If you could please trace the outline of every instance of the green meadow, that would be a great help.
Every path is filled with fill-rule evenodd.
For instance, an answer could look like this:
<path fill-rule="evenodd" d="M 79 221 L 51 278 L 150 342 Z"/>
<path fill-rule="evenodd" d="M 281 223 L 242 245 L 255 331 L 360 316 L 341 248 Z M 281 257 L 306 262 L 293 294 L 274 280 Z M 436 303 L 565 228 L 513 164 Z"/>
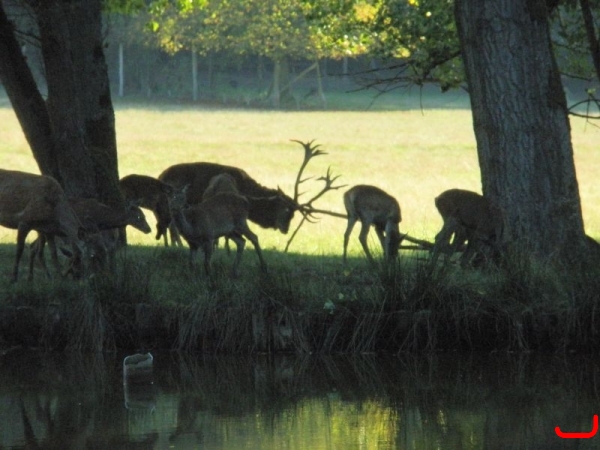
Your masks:
<path fill-rule="evenodd" d="M 230 282 L 227 271 L 233 259 L 220 249 L 214 256 L 215 283 L 208 283 L 199 267 L 193 274 L 187 264 L 187 249 L 164 249 L 162 242 L 155 241 L 153 214 L 146 214 L 153 232 L 146 236 L 135 230 L 128 230 L 129 249 L 114 282 L 96 281 L 75 294 L 63 281 L 48 281 L 38 270 L 35 284 L 26 283 L 26 252 L 21 265 L 21 280 L 15 285 L 7 284 L 14 255 L 15 232 L 0 227 L 0 256 L 2 272 L 0 291 L 10 305 L 19 305 L 24 298 L 31 305 L 46 305 L 49 291 L 62 296 L 66 305 L 78 305 L 80 329 L 74 331 L 75 347 L 106 347 L 108 338 L 98 330 L 91 345 L 84 335 L 101 312 L 97 303 L 82 303 L 80 298 L 125 299 L 126 303 L 171 304 L 176 308 L 162 315 L 179 324 L 172 340 L 179 349 L 207 346 L 206 327 L 221 336 L 209 346 L 231 351 L 245 351 L 241 342 L 253 341 L 258 348 L 256 332 L 247 332 L 249 323 L 255 324 L 255 313 L 277 310 L 294 332 L 294 342 L 280 345 L 285 349 L 306 350 L 309 341 L 322 350 L 367 351 L 379 349 L 382 338 L 394 349 L 434 348 L 449 335 L 457 339 L 456 347 L 471 347 L 482 327 L 506 333 L 488 346 L 524 347 L 535 346 L 534 338 L 520 335 L 521 317 L 539 309 L 565 320 L 556 348 L 572 344 L 572 328 L 586 311 L 568 309 L 573 297 L 568 291 L 563 297 L 553 274 L 532 273 L 517 267 L 512 274 L 493 274 L 483 281 L 478 271 L 457 269 L 435 273 L 426 270 L 424 252 L 404 250 L 396 273 L 369 269 L 358 241 L 358 225 L 350 241 L 350 265 L 342 268 L 341 255 L 345 220 L 323 215 L 317 223 L 304 223 L 286 255 L 283 251 L 290 236 L 250 224 L 259 237 L 270 270 L 268 277 L 257 276 L 256 258 L 251 244 L 246 245 L 241 279 Z M 323 185 L 318 180 L 329 168 L 346 187 L 328 193 L 314 204 L 318 208 L 344 213 L 342 192 L 354 184 L 374 184 L 398 198 L 402 211 L 401 231 L 431 242 L 442 223 L 433 203 L 436 195 L 452 187 L 481 191 L 471 113 L 464 95 L 453 93 L 441 96 L 409 91 L 376 98 L 364 92 L 335 96 L 330 102 L 337 110 L 278 111 L 212 107 L 175 102 L 148 102 L 118 99 L 115 104 L 120 177 L 133 173 L 157 176 L 172 163 L 211 161 L 243 168 L 264 187 L 280 187 L 290 195 L 303 155 L 303 147 L 289 140 L 314 141 L 328 154 L 312 159 L 304 175 L 314 177 L 301 186 L 307 200 Z M 574 117 L 570 123 L 586 231 L 593 237 L 600 238 L 600 190 L 598 186 L 600 129 L 593 124 Z M 0 164 L 3 168 L 39 172 L 8 100 L 0 97 Z M 313 311 L 321 325 L 343 310 L 333 336 L 316 333 L 313 323 L 300 318 L 298 310 Z M 394 300 L 393 313 L 403 315 L 393 326 L 381 314 L 390 304 Z M 560 297 L 548 311 L 546 289 Z M 376 235 L 370 234 L 370 247 L 379 252 Z M 534 323 L 532 329 L 546 334 L 545 325 Z M 140 347 L 138 339 L 129 336 L 128 346 Z M 357 309 L 355 300 L 365 300 L 366 310 Z M 465 336 L 458 338 L 453 327 L 464 330 Z M 291 231 L 301 221 L 299 216 L 293 220 Z"/>
<path fill-rule="evenodd" d="M 456 187 L 481 191 L 480 179 L 470 110 L 452 106 L 466 103 L 455 94 L 449 94 L 445 109 L 437 108 L 420 109 L 417 92 L 405 108 L 389 109 L 393 101 L 371 103 L 373 97 L 359 92 L 363 99 L 363 109 L 335 111 L 266 111 L 207 108 L 197 106 L 170 104 L 116 103 L 116 120 L 120 176 L 136 173 L 157 176 L 171 164 L 195 161 L 211 161 L 243 168 L 257 181 L 267 187 L 280 187 L 290 195 L 303 154 L 301 146 L 289 140 L 316 141 L 328 154 L 312 160 L 306 170 L 307 175 L 316 177 L 301 186 L 307 199 L 322 186 L 316 179 L 330 167 L 334 174 L 341 175 L 337 183 L 346 185 L 371 184 L 379 186 L 397 198 L 402 210 L 401 230 L 415 237 L 431 240 L 442 224 L 433 202 L 434 197 L 446 189 Z M 572 135 L 584 218 L 588 235 L 600 236 L 600 187 L 597 182 L 600 165 L 598 149 L 600 128 L 575 117 L 572 121 Z M 0 104 L 0 158 L 2 167 L 33 172 L 39 172 L 8 101 L 4 98 Z M 315 224 L 305 224 L 293 242 L 290 251 L 308 254 L 340 254 L 345 220 L 324 216 Z M 256 229 L 265 248 L 283 250 L 288 237 L 272 231 Z M 320 208 L 343 212 L 342 189 L 327 194 L 315 204 Z M 134 230 L 129 233 L 132 243 L 147 246 L 158 245 L 151 235 L 143 235 Z M 13 242 L 13 232 L 0 228 L 0 242 Z M 352 251 L 359 254 L 359 247 L 353 238 Z M 437 102 L 443 104 L 444 96 Z"/>

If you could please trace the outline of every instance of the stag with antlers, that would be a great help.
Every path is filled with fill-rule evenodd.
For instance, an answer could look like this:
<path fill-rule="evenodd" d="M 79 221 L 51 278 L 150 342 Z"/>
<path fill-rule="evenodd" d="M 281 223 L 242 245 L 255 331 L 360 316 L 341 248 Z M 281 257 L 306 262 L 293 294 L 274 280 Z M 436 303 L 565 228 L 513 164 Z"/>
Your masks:
<path fill-rule="evenodd" d="M 318 179 L 325 181 L 325 186 L 314 197 L 303 203 L 299 203 L 299 185 L 311 178 L 302 179 L 303 173 L 310 160 L 315 156 L 326 154 L 311 142 L 305 143 L 295 140 L 303 146 L 305 150 L 304 158 L 296 178 L 293 198 L 289 197 L 280 189 L 273 189 L 262 186 L 252 178 L 243 170 L 235 167 L 206 162 L 186 163 L 170 166 L 159 175 L 159 180 L 179 189 L 189 184 L 186 200 L 188 205 L 195 205 L 200 204 L 211 181 L 214 177 L 223 174 L 228 174 L 234 181 L 241 196 L 251 199 L 248 219 L 264 228 L 275 228 L 284 234 L 288 233 L 295 211 L 299 211 L 303 216 L 302 221 L 289 240 L 286 251 L 301 225 L 306 221 L 312 221 L 315 213 L 336 214 L 314 208 L 313 203 L 328 191 L 342 187 L 332 185 L 338 177 L 332 177 L 330 169 L 325 176 Z M 171 223 L 171 239 L 173 243 L 182 243 L 179 239 L 176 224 Z"/>

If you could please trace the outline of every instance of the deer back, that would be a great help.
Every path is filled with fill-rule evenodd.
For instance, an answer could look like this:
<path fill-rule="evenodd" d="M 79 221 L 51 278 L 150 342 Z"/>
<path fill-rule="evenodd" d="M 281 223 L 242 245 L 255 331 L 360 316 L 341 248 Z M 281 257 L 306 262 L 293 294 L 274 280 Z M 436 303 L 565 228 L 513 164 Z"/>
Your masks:
<path fill-rule="evenodd" d="M 258 202 L 251 201 L 250 212 L 250 219 L 264 228 L 275 228 L 286 234 L 289 229 L 290 223 L 298 204 L 291 198 L 278 189 L 271 189 L 262 186 L 254 180 L 242 169 L 213 163 L 206 163 L 200 162 L 179 164 L 169 167 L 159 176 L 160 180 L 173 186 L 180 187 L 188 184 L 187 199 L 188 204 L 193 205 L 201 202 L 203 195 L 209 184 L 211 179 L 224 173 L 232 177 L 235 181 L 240 195 L 263 200 Z"/>
<path fill-rule="evenodd" d="M 82 230 L 82 226 L 67 199 L 61 186 L 51 177 L 23 172 L 0 169 L 0 224 L 9 228 L 17 229 L 22 222 L 38 231 L 56 234 L 67 238 L 74 243 L 78 241 Z"/>
<path fill-rule="evenodd" d="M 202 241 L 210 241 L 222 236 L 245 229 L 249 211 L 249 204 L 246 198 L 233 193 L 219 193 L 203 202 L 181 210 L 182 215 L 176 216 L 179 221 L 180 230 L 186 240 L 198 243 Z M 180 223 L 182 219 L 185 223 Z"/>
<path fill-rule="evenodd" d="M 169 185 L 155 178 L 145 175 L 131 174 L 120 179 L 119 186 L 125 200 L 130 202 L 134 202 L 140 207 L 155 210 L 157 203 L 165 203 L 167 200 L 167 196 L 171 193 L 173 188 Z"/>
<path fill-rule="evenodd" d="M 221 174 L 214 176 L 210 181 L 206 189 L 203 194 L 203 201 L 204 201 L 220 193 L 232 193 L 236 194 L 239 193 L 235 179 L 231 174 L 227 173 L 221 173 Z"/>
<path fill-rule="evenodd" d="M 500 208 L 478 193 L 461 189 L 450 189 L 439 195 L 435 200 L 435 205 L 445 222 L 449 218 L 454 218 L 461 225 L 467 229 L 478 234 L 484 238 L 496 238 L 501 235 L 503 227 L 503 215 Z"/>

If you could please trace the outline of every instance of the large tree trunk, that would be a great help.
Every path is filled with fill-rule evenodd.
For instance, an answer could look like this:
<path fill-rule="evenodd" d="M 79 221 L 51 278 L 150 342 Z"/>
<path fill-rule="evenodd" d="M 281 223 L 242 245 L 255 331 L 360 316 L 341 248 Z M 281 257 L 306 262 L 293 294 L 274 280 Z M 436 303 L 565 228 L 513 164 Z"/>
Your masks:
<path fill-rule="evenodd" d="M 37 87 L 36 83 L 14 34 L 13 24 L 8 19 L 0 1 L 0 77 L 28 142 L 41 172 L 57 178 L 58 174 L 58 167 L 53 157 L 54 147 L 50 122 L 47 112 L 45 103 Z"/>
<path fill-rule="evenodd" d="M 48 96 L 45 104 L 24 61 L 14 34 L 8 22 L 3 22 L 4 11 L 0 3 L 0 32 L 2 36 L 0 47 L 0 75 L 37 162 L 41 172 L 56 177 L 69 196 L 96 197 L 107 203 L 115 205 L 123 203 L 118 187 L 118 173 L 114 113 L 109 89 L 108 72 L 104 56 L 101 29 L 101 0 L 45 0 L 33 3 L 39 34 L 48 90 Z M 5 45 L 10 54 L 5 56 L 4 49 Z"/>
<path fill-rule="evenodd" d="M 586 243 L 565 98 L 551 45 L 545 0 L 456 0 L 455 13 L 470 96 L 484 194 L 498 203 L 506 214 L 507 238 L 521 249 L 543 259 L 569 263 L 582 256 L 586 248 Z"/>

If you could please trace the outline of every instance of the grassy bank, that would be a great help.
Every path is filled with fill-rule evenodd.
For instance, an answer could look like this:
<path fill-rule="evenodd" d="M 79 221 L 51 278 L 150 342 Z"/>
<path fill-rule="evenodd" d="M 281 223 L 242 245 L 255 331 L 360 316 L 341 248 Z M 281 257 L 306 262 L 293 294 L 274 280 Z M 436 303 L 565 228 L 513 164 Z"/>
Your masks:
<path fill-rule="evenodd" d="M 194 273 L 187 265 L 187 249 L 132 247 L 121 257 L 117 273 L 112 276 L 100 274 L 84 281 L 40 279 L 34 283 L 1 284 L 0 342 L 6 345 L 30 345 L 58 349 L 93 350 L 165 348 L 220 353 L 245 353 L 283 351 L 301 353 L 323 353 L 402 352 L 452 350 L 511 350 L 588 351 L 600 344 L 597 332 L 600 280 L 597 268 L 569 279 L 547 268 L 526 266 L 525 260 L 486 271 L 464 270 L 452 264 L 431 269 L 426 255 L 406 251 L 393 269 L 371 268 L 363 258 L 353 258 L 345 268 L 338 257 L 264 252 L 270 268 L 268 274 L 261 274 L 251 248 L 244 256 L 242 277 L 232 281 L 229 275 L 232 257 L 223 250 L 216 252 L 214 280 L 207 280 L 199 266 Z M 12 262 L 13 246 L 1 246 L 0 255 L 4 268 Z"/>
<path fill-rule="evenodd" d="M 254 351 L 339 352 L 402 351 L 453 349 L 547 349 L 592 348 L 597 345 L 598 273 L 582 273 L 578 279 L 567 279 L 545 267 L 530 267 L 525 258 L 501 269 L 484 272 L 450 267 L 431 271 L 424 253 L 403 251 L 394 271 L 368 268 L 357 240 L 357 229 L 351 240 L 349 267 L 341 265 L 342 237 L 346 221 L 324 216 L 317 224 L 305 224 L 287 253 L 282 252 L 289 237 L 255 226 L 270 270 L 267 276 L 259 276 L 251 244 L 246 247 L 241 278 L 232 282 L 227 275 L 232 259 L 220 250 L 215 259 L 215 280 L 209 284 L 199 270 L 193 274 L 187 265 L 187 249 L 165 249 L 150 236 L 130 231 L 128 249 L 115 276 L 98 276 L 82 282 L 46 280 L 38 270 L 34 284 L 23 279 L 14 285 L 7 283 L 14 256 L 15 233 L 0 227 L 0 305 L 3 309 L 3 342 L 63 348 L 92 349 L 163 347 L 241 353 Z M 165 168 L 178 162 L 211 161 L 242 167 L 261 184 L 291 192 L 303 149 L 288 139 L 315 140 L 329 153 L 312 161 L 306 174 L 318 177 L 330 166 L 344 184 L 374 183 L 398 198 L 402 209 L 401 231 L 431 241 L 442 224 L 432 200 L 443 190 L 454 187 L 481 190 L 470 111 L 456 107 L 420 110 L 418 99 L 402 108 L 375 107 L 369 110 L 291 112 L 204 108 L 196 105 L 117 103 L 116 113 L 121 177 L 134 172 L 156 176 Z M 596 180 L 600 159 L 596 150 L 600 130 L 578 119 L 572 119 L 573 140 L 584 218 L 589 235 L 600 237 L 600 193 Z M 7 100 L 0 98 L 0 159 L 3 167 L 36 172 L 36 165 Z M 343 213 L 341 190 L 324 196 L 315 206 Z M 321 186 L 314 179 L 307 186 L 307 197 Z M 374 235 L 369 238 L 372 249 L 378 246 Z"/>

